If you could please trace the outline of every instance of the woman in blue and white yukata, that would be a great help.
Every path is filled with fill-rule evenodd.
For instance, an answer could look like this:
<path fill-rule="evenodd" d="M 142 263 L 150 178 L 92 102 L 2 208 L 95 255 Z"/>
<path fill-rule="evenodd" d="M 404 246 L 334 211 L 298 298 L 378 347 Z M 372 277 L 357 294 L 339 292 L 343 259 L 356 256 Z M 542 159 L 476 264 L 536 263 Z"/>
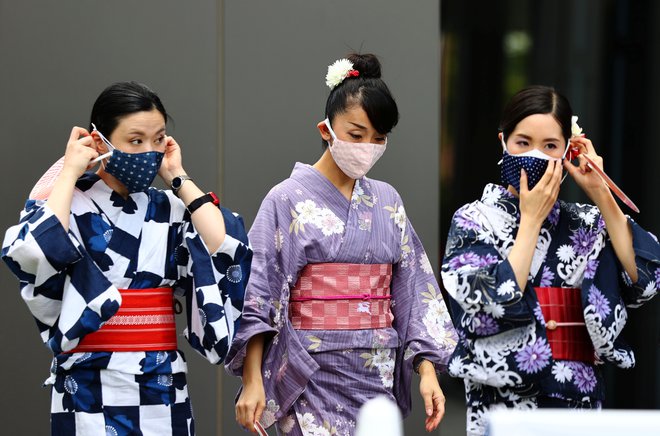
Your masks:
<path fill-rule="evenodd" d="M 21 293 L 36 321 L 43 340 L 55 355 L 47 384 L 52 386 L 51 433 L 58 436 L 127 435 L 162 436 L 194 435 L 194 422 L 187 390 L 185 357 L 177 348 L 172 293 L 186 300 L 188 322 L 185 335 L 192 347 L 212 363 L 222 363 L 241 317 L 244 291 L 252 257 L 242 219 L 219 205 L 216 195 L 202 192 L 183 169 L 180 145 L 166 133 L 167 114 L 159 97 L 145 86 L 134 82 L 112 84 L 100 94 L 92 109 L 90 130 L 74 126 L 66 148 L 63 166 L 45 200 L 28 199 L 19 224 L 7 230 L 1 256 L 20 281 Z M 150 187 L 157 173 L 173 191 Z M 99 159 L 102 164 L 96 173 L 87 172 Z"/>
<path fill-rule="evenodd" d="M 541 407 L 579 408 L 600 408 L 604 395 L 600 364 L 607 362 L 629 369 L 635 362 L 634 354 L 620 336 L 627 319 L 627 308 L 637 307 L 657 294 L 660 283 L 660 246 L 657 239 L 624 214 L 601 177 L 587 165 L 584 153 L 602 169 L 603 162 L 590 142 L 572 122 L 572 111 L 567 100 L 550 88 L 537 86 L 524 89 L 514 96 L 504 111 L 499 136 L 504 148 L 502 164 L 502 185 L 487 184 L 481 199 L 463 206 L 454 214 L 441 273 L 443 282 L 450 296 L 450 309 L 460 340 L 448 367 L 451 375 L 465 379 L 468 435 L 482 435 L 486 430 L 486 412 L 498 408 L 533 409 Z M 563 170 L 567 171 L 595 205 L 568 203 L 558 200 Z M 580 153 L 577 167 L 565 158 L 568 146 Z"/>

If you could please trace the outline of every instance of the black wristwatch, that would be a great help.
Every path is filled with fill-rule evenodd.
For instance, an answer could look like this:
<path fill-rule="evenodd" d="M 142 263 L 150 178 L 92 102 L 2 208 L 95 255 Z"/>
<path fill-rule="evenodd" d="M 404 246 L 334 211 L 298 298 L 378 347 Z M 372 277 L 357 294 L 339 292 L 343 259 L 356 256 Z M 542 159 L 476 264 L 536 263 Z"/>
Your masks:
<path fill-rule="evenodd" d="M 219 199 L 214 192 L 208 192 L 208 193 L 192 201 L 187 207 L 188 212 L 191 214 L 197 210 L 200 207 L 205 204 L 210 202 L 217 206 L 219 203 Z"/>
<path fill-rule="evenodd" d="M 172 179 L 171 184 L 171 188 L 174 194 L 178 196 L 178 192 L 181 188 L 186 180 L 192 180 L 192 178 L 185 174 L 182 175 L 178 176 L 177 176 Z"/>

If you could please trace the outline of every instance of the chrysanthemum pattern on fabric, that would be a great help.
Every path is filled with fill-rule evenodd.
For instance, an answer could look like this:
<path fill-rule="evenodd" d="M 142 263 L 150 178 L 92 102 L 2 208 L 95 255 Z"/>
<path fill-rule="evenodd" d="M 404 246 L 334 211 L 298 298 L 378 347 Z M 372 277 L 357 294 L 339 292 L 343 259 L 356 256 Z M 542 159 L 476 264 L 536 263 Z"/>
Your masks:
<path fill-rule="evenodd" d="M 627 369 L 635 364 L 633 352 L 619 337 L 627 319 L 627 307 L 636 307 L 653 297 L 658 291 L 658 266 L 660 262 L 660 247 L 654 237 L 629 220 L 633 235 L 639 279 L 634 285 L 621 268 L 609 240 L 602 216 L 594 206 L 557 202 L 541 229 L 525 290 L 520 289 L 512 268 L 507 259 L 516 237 L 520 218 L 517 199 L 503 187 L 491 184 L 486 186 L 481 200 L 464 206 L 456 212 L 446 243 L 446 251 L 442 267 L 443 282 L 451 298 L 449 302 L 459 337 L 459 342 L 448 367 L 450 374 L 465 379 L 468 402 L 468 429 L 474 429 L 474 434 L 482 434 L 485 430 L 483 418 L 485 412 L 500 403 L 511 407 L 538 407 L 537 398 L 543 395 L 582 407 L 589 407 L 602 401 L 603 389 L 598 367 L 586 362 L 554 361 L 547 338 L 545 321 L 533 287 L 573 287 L 581 289 L 585 324 L 599 360 Z"/>

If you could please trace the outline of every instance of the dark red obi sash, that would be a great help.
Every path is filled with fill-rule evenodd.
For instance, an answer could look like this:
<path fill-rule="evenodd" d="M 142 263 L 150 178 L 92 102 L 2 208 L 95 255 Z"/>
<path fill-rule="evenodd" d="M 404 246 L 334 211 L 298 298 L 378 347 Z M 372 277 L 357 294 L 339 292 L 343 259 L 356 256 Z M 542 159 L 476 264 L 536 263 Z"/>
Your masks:
<path fill-rule="evenodd" d="M 548 287 L 536 287 L 535 291 L 546 323 L 546 331 L 553 358 L 557 360 L 573 360 L 594 363 L 595 353 L 593 344 L 586 329 L 581 301 L 581 292 L 579 288 Z"/>
<path fill-rule="evenodd" d="M 289 315 L 294 329 L 309 330 L 346 330 L 387 328 L 392 326 L 393 316 L 390 310 L 390 285 L 392 274 L 392 264 L 384 264 L 318 263 L 305 266 L 296 284 L 290 293 Z"/>
<path fill-rule="evenodd" d="M 78 345 L 70 353 L 80 352 L 103 351 L 113 352 L 120 351 L 154 351 L 177 350 L 177 345 L 173 301 L 173 288 L 149 288 L 147 289 L 119 289 L 122 296 L 122 303 L 117 313 L 104 323 L 100 329 L 84 336 Z"/>

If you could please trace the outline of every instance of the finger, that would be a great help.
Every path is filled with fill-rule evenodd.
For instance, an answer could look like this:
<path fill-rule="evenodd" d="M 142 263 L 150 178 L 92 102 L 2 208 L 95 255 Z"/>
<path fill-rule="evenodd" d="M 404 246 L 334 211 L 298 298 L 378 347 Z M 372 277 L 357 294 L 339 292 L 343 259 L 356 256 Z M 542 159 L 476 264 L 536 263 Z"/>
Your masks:
<path fill-rule="evenodd" d="M 580 167 L 575 165 L 569 161 L 565 161 L 563 166 L 567 171 L 572 178 L 575 179 L 581 174 L 582 174 Z"/>
<path fill-rule="evenodd" d="M 539 181 L 536 186 L 540 186 L 543 187 L 548 185 L 551 181 L 553 176 L 553 172 L 555 167 L 553 161 L 548 161 L 548 164 L 545 171 L 543 175 Z"/>
<path fill-rule="evenodd" d="M 265 405 L 261 403 L 259 403 L 256 408 L 253 418 L 252 424 L 255 422 L 259 422 L 261 418 L 263 412 L 265 408 Z"/>
<path fill-rule="evenodd" d="M 82 136 L 89 136 L 89 132 L 85 129 L 81 127 L 75 126 L 72 129 L 71 134 L 70 132 L 69 142 L 72 142 L 77 140 Z"/>
<path fill-rule="evenodd" d="M 528 192 L 528 183 L 526 171 L 523 169 L 521 169 L 520 184 L 520 194 Z"/>
<path fill-rule="evenodd" d="M 422 396 L 424 403 L 427 417 L 431 417 L 433 414 L 434 409 L 432 393 L 423 393 Z"/>

